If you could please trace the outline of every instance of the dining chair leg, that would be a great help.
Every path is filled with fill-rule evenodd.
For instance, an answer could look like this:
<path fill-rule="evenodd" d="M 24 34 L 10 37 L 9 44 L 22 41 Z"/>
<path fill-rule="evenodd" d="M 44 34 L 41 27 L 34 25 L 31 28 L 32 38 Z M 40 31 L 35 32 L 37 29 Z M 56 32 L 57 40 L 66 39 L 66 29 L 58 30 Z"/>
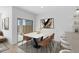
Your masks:
<path fill-rule="evenodd" d="M 48 45 L 48 47 L 51 54 L 52 49 L 51 44 Z"/>
<path fill-rule="evenodd" d="M 45 50 L 46 48 L 45 47 L 41 47 L 41 53 L 42 53 L 47 50 Z"/>
<path fill-rule="evenodd" d="M 32 46 L 30 46 L 30 49 L 29 48 L 31 54 L 32 52 Z M 32 41 L 30 41 L 30 45 L 31 45 L 32 45 Z"/>
<path fill-rule="evenodd" d="M 51 42 L 51 49 L 54 53 L 54 42 Z"/>
<path fill-rule="evenodd" d="M 38 49 L 36 49 L 36 53 L 38 53 Z"/>
<path fill-rule="evenodd" d="M 36 53 L 39 53 L 39 49 L 36 49 Z"/>
<path fill-rule="evenodd" d="M 27 51 L 27 42 L 25 43 L 26 45 L 26 53 Z"/>
<path fill-rule="evenodd" d="M 26 41 L 25 45 L 26 43 L 25 47 L 26 45 L 26 53 L 28 49 L 28 43 L 30 42 Z"/>
<path fill-rule="evenodd" d="M 22 41 L 22 47 L 23 45 L 23 39 Z"/>
<path fill-rule="evenodd" d="M 41 52 L 42 54 L 43 47 L 41 47 Z"/>
<path fill-rule="evenodd" d="M 58 42 L 54 42 L 54 53 L 58 52 L 57 51 Z"/>
<path fill-rule="evenodd" d="M 48 48 L 47 50 L 48 46 L 46 46 L 46 53 L 48 52 Z"/>
<path fill-rule="evenodd" d="M 52 41 L 50 45 L 51 51 L 52 52 L 54 52 L 54 43 Z"/>

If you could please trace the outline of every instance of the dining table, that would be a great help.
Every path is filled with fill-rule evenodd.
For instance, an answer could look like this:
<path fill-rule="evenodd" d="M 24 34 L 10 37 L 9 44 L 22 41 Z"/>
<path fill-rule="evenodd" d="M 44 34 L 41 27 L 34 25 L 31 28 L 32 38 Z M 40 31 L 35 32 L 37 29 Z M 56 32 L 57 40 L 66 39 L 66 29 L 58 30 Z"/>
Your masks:
<path fill-rule="evenodd" d="M 35 45 L 32 45 L 36 48 L 40 48 L 40 46 L 38 44 L 37 40 L 42 37 L 44 37 L 45 39 L 46 35 L 46 34 L 36 32 L 32 32 L 30 33 L 24 34 L 24 36 L 26 36 L 27 38 L 27 36 L 32 38 L 34 41 Z"/>

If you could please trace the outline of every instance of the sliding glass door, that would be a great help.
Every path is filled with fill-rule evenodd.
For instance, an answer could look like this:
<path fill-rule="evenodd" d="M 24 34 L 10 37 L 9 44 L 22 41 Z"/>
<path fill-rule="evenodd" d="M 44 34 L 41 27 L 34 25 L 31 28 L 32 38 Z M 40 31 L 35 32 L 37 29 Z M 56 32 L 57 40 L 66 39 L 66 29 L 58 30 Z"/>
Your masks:
<path fill-rule="evenodd" d="M 20 18 L 17 18 L 18 22 L 17 28 L 18 36 L 18 42 L 21 42 L 23 39 L 23 34 L 33 32 L 33 20 L 24 19 Z"/>
<path fill-rule="evenodd" d="M 23 33 L 28 33 L 33 32 L 33 21 L 31 20 L 23 20 Z"/>

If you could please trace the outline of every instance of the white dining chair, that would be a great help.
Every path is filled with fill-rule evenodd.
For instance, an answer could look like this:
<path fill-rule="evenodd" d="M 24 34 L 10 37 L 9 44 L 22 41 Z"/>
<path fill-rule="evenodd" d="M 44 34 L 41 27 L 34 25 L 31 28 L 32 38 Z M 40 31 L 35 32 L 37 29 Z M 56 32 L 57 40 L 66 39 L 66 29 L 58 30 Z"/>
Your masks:
<path fill-rule="evenodd" d="M 61 46 L 65 49 L 71 50 L 71 46 L 69 42 L 68 43 L 68 39 L 67 34 L 63 34 L 60 36 Z"/>
<path fill-rule="evenodd" d="M 71 50 L 63 49 L 64 50 L 60 50 L 59 53 L 71 53 Z"/>

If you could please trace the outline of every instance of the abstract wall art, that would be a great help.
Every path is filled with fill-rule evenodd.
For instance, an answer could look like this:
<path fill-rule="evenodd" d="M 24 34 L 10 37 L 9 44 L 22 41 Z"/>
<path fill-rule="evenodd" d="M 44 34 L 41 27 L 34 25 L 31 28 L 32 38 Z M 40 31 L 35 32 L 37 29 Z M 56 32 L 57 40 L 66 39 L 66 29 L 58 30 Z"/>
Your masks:
<path fill-rule="evenodd" d="M 41 19 L 40 22 L 40 27 L 42 28 L 53 29 L 54 27 L 54 18 L 48 18 L 44 19 Z"/>
<path fill-rule="evenodd" d="M 5 17 L 7 18 L 4 18 L 4 28 L 5 30 L 9 30 L 9 17 Z"/>

